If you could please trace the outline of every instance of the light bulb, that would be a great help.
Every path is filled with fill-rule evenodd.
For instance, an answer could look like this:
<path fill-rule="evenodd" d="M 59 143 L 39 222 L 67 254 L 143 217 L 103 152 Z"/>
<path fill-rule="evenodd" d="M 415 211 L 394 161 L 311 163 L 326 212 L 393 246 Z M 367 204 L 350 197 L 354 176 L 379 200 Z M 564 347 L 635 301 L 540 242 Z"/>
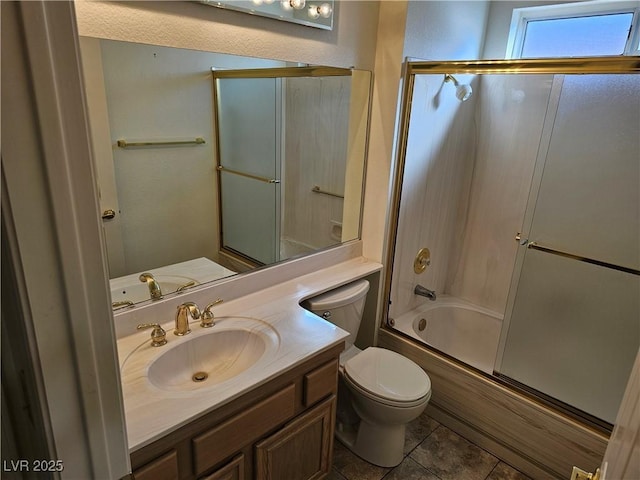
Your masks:
<path fill-rule="evenodd" d="M 299 10 L 305 7 L 306 1 L 307 0 L 290 0 L 290 4 L 293 9 Z"/>
<path fill-rule="evenodd" d="M 264 0 L 252 0 L 252 3 L 257 6 L 262 5 L 263 1 Z"/>
<path fill-rule="evenodd" d="M 291 0 L 281 0 L 281 6 L 283 10 L 287 11 L 291 11 L 293 8 L 291 4 Z"/>
<path fill-rule="evenodd" d="M 329 18 L 331 16 L 332 12 L 332 6 L 328 3 L 322 3 L 318 8 L 318 12 L 321 16 L 325 18 Z"/>
<path fill-rule="evenodd" d="M 316 19 L 320 17 L 319 8 L 318 6 L 311 4 L 310 4 L 308 8 L 308 16 L 313 19 Z"/>

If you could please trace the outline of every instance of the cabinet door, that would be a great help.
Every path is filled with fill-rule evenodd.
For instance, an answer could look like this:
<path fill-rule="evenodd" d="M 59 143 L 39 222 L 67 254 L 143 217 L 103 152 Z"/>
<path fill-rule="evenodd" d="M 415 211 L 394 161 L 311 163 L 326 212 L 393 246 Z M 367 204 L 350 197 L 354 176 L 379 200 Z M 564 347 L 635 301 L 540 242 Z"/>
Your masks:
<path fill-rule="evenodd" d="M 332 396 L 314 408 L 303 414 L 271 436 L 260 442 L 255 447 L 256 469 L 255 475 L 256 480 L 309 480 L 322 478 L 330 472 L 333 441 L 336 396 Z"/>
<path fill-rule="evenodd" d="M 244 455 L 241 454 L 223 467 L 210 474 L 205 477 L 201 478 L 201 480 L 244 480 Z"/>
<path fill-rule="evenodd" d="M 178 462 L 176 450 L 173 450 L 168 453 L 135 470 L 132 474 L 136 480 L 176 480 L 179 478 L 178 471 Z"/>

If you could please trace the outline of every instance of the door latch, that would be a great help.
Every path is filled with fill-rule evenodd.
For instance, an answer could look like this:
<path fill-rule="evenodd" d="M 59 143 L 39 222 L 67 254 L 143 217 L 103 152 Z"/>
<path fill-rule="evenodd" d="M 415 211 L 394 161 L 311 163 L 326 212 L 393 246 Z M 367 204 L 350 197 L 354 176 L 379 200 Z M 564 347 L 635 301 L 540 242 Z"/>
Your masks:
<path fill-rule="evenodd" d="M 108 219 L 112 219 L 115 217 L 116 213 L 113 209 L 106 209 L 102 214 L 102 219 L 104 220 Z"/>
<path fill-rule="evenodd" d="M 575 466 L 574 466 L 572 470 L 572 474 L 571 475 L 570 480 L 600 480 L 600 470 L 598 467 L 594 473 L 587 472 Z"/>

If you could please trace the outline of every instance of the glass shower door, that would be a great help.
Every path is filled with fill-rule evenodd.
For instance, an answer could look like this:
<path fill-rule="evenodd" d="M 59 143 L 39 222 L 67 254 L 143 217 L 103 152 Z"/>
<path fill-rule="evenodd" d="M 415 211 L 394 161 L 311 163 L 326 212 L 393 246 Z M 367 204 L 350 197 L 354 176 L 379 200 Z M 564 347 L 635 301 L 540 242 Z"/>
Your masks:
<path fill-rule="evenodd" d="M 218 164 L 220 193 L 221 247 L 234 252 L 258 264 L 269 264 L 278 260 L 280 229 L 280 117 L 281 113 L 279 79 L 275 78 L 218 78 L 215 83 L 216 91 L 216 120 L 218 131 Z"/>
<path fill-rule="evenodd" d="M 554 118 L 546 120 L 553 126 L 546 141 L 541 142 L 542 160 L 539 188 L 528 209 L 529 227 L 521 240 L 520 269 L 515 275 L 511 290 L 508 313 L 496 366 L 496 373 L 604 421 L 614 422 L 640 341 L 640 135 L 640 75 L 568 75 L 564 77 Z"/>

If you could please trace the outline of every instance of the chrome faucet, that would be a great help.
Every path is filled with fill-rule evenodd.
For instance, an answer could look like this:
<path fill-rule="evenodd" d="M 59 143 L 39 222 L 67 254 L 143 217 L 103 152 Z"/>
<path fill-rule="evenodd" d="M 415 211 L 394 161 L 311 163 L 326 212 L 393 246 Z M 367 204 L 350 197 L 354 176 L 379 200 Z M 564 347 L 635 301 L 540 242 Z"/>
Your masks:
<path fill-rule="evenodd" d="M 152 274 L 147 272 L 148 273 L 143 273 L 139 276 L 139 280 L 144 283 L 146 282 L 149 290 L 150 298 L 153 300 L 157 300 L 162 298 L 162 294 L 161 287 L 155 279 Z"/>
<path fill-rule="evenodd" d="M 175 327 L 174 334 L 180 336 L 186 335 L 190 333 L 189 322 L 189 316 L 195 320 L 200 319 L 200 311 L 197 305 L 192 302 L 185 302 L 177 307 L 177 311 L 175 321 Z"/>
<path fill-rule="evenodd" d="M 415 288 L 414 290 L 414 294 L 426 297 L 427 298 L 432 301 L 436 301 L 436 292 L 432 290 L 430 290 L 418 284 Z"/>

